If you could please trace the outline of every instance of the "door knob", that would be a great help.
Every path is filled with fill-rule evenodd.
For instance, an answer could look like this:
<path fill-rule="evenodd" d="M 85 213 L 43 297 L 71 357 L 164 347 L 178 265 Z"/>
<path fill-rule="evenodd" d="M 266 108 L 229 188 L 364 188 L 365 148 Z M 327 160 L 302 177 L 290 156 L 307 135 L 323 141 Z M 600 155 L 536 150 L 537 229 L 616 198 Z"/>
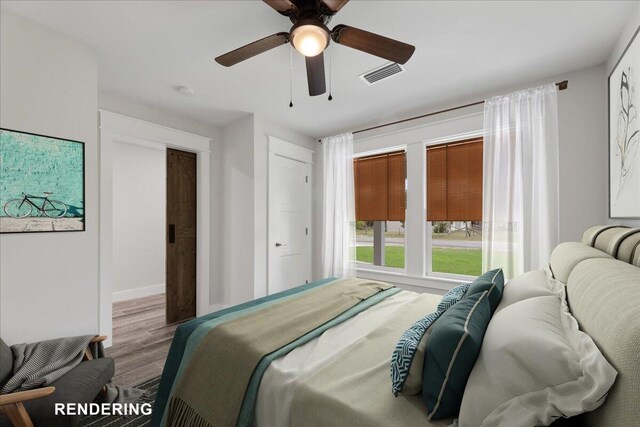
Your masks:
<path fill-rule="evenodd" d="M 277 247 L 281 247 L 281 246 L 283 247 L 288 245 L 284 243 L 282 243 L 276 242 L 275 245 Z"/>

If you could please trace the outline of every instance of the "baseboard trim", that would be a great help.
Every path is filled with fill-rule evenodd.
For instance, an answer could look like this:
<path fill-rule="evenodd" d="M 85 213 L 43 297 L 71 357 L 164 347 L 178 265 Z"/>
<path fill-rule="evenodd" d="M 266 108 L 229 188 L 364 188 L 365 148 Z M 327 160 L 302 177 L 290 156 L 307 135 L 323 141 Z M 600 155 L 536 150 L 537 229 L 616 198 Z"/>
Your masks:
<path fill-rule="evenodd" d="M 165 293 L 165 284 L 158 284 L 135 289 L 113 292 L 112 297 L 112 301 L 115 302 L 124 301 L 132 299 L 145 297 L 160 294 Z"/>
<path fill-rule="evenodd" d="M 221 304 L 210 304 L 209 307 L 209 312 L 206 314 L 209 314 L 229 307 L 229 306 Z"/>

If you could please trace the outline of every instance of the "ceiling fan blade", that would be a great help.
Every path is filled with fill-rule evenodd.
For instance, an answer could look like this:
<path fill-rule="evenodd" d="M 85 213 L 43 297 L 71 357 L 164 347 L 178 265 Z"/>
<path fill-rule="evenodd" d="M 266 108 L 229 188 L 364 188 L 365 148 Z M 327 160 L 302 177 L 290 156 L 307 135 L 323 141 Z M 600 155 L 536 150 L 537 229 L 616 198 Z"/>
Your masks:
<path fill-rule="evenodd" d="M 229 67 L 252 57 L 289 42 L 289 34 L 285 32 L 280 32 L 256 41 L 229 52 L 215 58 L 215 61 L 224 66 Z"/>
<path fill-rule="evenodd" d="M 406 63 L 411 57 L 415 50 L 414 46 L 392 39 L 360 29 L 344 25 L 337 25 L 332 31 L 332 39 L 337 43 L 401 64 Z"/>
<path fill-rule="evenodd" d="M 316 96 L 326 93 L 325 73 L 323 52 L 318 55 L 313 57 L 305 57 L 309 94 L 311 96 Z"/>
<path fill-rule="evenodd" d="M 348 3 L 349 0 L 322 0 L 323 3 L 333 12 L 337 12 Z"/>
<path fill-rule="evenodd" d="M 290 11 L 290 10 L 295 8 L 295 6 L 291 1 L 287 0 L 263 0 L 264 2 L 278 12 L 282 14 L 286 14 L 286 12 Z"/>

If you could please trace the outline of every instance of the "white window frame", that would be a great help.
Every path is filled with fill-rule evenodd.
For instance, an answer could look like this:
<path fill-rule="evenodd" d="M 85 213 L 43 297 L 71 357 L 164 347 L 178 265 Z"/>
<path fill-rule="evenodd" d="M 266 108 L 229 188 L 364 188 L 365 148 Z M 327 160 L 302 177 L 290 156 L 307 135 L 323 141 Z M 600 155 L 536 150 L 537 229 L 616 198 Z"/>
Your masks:
<path fill-rule="evenodd" d="M 405 219 L 405 269 L 378 266 L 357 262 L 357 277 L 390 282 L 412 290 L 442 293 L 462 282 L 472 281 L 475 276 L 433 272 L 431 266 L 431 229 L 426 219 L 426 146 L 483 136 L 483 111 L 479 108 L 474 112 L 456 116 L 450 115 L 406 129 L 394 130 L 381 134 L 360 137 L 355 140 L 355 157 L 360 157 L 405 149 L 407 164 L 407 203 Z"/>
<path fill-rule="evenodd" d="M 425 252 L 424 250 L 426 272 L 425 273 L 425 277 L 435 277 L 449 279 L 459 281 L 473 281 L 477 276 L 440 272 L 434 272 L 432 268 L 432 254 L 433 250 L 432 243 L 432 223 L 425 220 Z M 458 135 L 454 135 L 425 141 L 424 146 L 424 151 L 429 146 L 437 145 L 460 141 L 479 137 L 483 136 L 483 130 L 478 130 Z M 424 174 L 425 186 L 427 181 L 426 169 L 426 165 L 425 163 Z M 425 194 L 425 205 L 426 203 L 426 192 Z M 423 218 L 426 218 L 426 212 Z"/>
<path fill-rule="evenodd" d="M 407 233 L 406 224 L 406 209 L 405 211 L 405 262 L 403 268 L 383 266 L 376 265 L 359 261 L 356 261 L 356 270 L 360 271 L 387 272 L 399 274 L 405 274 L 407 271 L 407 260 L 406 237 Z M 406 150 L 406 146 L 402 145 L 403 146 L 397 146 L 376 150 L 361 152 L 354 154 L 353 158 L 356 159 L 364 157 L 379 155 Z M 406 184 L 406 177 L 405 182 Z"/>

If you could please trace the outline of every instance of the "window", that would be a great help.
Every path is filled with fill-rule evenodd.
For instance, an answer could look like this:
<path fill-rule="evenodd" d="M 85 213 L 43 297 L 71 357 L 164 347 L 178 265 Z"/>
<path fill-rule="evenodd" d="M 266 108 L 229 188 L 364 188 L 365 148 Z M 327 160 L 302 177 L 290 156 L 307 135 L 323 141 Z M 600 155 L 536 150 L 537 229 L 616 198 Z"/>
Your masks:
<path fill-rule="evenodd" d="M 427 230 L 431 233 L 430 246 L 427 251 L 431 265 L 430 272 L 477 276 L 481 274 L 482 262 L 481 240 L 482 232 L 482 200 L 483 180 L 482 169 L 483 165 L 482 138 L 478 138 L 439 145 L 428 146 L 426 152 L 426 181 Z"/>
<path fill-rule="evenodd" d="M 435 145 L 410 144 L 405 150 L 364 156 L 354 160 L 354 182 L 355 186 L 357 259 L 359 268 L 366 270 L 383 270 L 402 271 L 413 277 L 424 275 L 451 278 L 458 276 L 476 276 L 481 274 L 482 256 L 483 143 L 481 137 Z M 385 272 L 366 272 L 373 277 Z M 405 234 L 410 238 L 408 243 L 405 239 Z"/>
<path fill-rule="evenodd" d="M 403 269 L 405 265 L 405 221 L 406 199 L 406 156 L 404 151 L 362 157 L 354 160 L 354 173 L 356 212 L 356 257 L 358 262 L 384 267 L 399 268 Z"/>

